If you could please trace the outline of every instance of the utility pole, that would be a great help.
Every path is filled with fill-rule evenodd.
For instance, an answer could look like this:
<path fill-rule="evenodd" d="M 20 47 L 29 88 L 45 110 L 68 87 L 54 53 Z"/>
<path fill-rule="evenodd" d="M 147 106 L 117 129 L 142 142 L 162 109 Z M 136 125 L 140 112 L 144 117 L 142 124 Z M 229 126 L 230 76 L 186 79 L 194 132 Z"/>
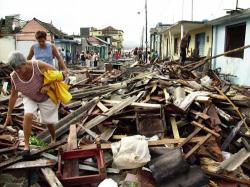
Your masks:
<path fill-rule="evenodd" d="M 144 46 L 144 27 L 143 25 L 141 36 L 141 47 L 143 50 Z"/>
<path fill-rule="evenodd" d="M 191 0 L 191 21 L 193 21 L 193 0 Z"/>
<path fill-rule="evenodd" d="M 145 45 L 146 52 L 146 56 L 145 54 L 146 59 L 146 63 L 147 63 L 148 55 L 147 47 L 148 41 L 147 31 L 148 33 L 147 29 L 148 31 L 148 24 L 147 9 L 147 0 L 145 0 L 145 20 L 146 18 L 145 22 L 146 20 L 145 26 L 145 30 L 146 34 L 145 43 L 146 47 Z"/>

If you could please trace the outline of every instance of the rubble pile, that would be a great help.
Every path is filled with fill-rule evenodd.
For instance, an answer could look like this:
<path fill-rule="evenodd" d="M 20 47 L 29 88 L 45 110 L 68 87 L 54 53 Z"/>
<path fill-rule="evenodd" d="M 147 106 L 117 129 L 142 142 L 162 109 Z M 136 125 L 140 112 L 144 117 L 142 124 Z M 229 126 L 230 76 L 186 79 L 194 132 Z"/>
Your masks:
<path fill-rule="evenodd" d="M 13 125 L 5 128 L 1 125 L 0 132 L 0 170 L 5 173 L 12 173 L 19 171 L 25 171 L 29 173 L 34 170 L 39 177 L 45 175 L 45 179 L 35 180 L 35 183 L 51 185 L 56 182 L 57 186 L 89 184 L 93 186 L 126 186 L 195 187 L 208 185 L 213 186 L 250 186 L 250 180 L 250 130 L 248 126 L 250 122 L 249 109 L 250 93 L 248 89 L 231 84 L 220 78 L 218 72 L 211 70 L 205 60 L 181 66 L 174 62 L 166 62 L 143 65 L 135 64 L 121 70 L 113 70 L 109 71 L 80 69 L 81 70 L 72 70 L 73 74 L 69 78 L 73 98 L 70 104 L 60 107 L 60 120 L 55 126 L 58 143 L 50 144 L 50 135 L 47 129 L 39 120 L 39 116 L 34 120 L 30 142 L 32 146 L 31 157 L 28 161 L 17 153 L 22 150 L 22 128 L 23 110 L 21 101 L 17 102 L 13 115 Z M 0 102 L 0 123 L 4 124 L 8 103 L 8 97 L 1 97 Z M 31 175 L 27 175 L 31 183 Z"/>

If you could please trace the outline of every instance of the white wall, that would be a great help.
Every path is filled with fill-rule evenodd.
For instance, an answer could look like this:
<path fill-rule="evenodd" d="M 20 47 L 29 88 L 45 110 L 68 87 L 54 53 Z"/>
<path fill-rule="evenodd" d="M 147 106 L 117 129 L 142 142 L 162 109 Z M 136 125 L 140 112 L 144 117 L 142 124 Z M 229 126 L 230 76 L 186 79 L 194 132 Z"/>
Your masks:
<path fill-rule="evenodd" d="M 35 41 L 17 41 L 17 50 L 23 53 L 25 57 L 27 57 L 29 53 L 30 49 L 33 44 L 35 44 Z"/>
<path fill-rule="evenodd" d="M 0 61 L 5 62 L 7 62 L 7 60 L 11 52 L 15 50 L 15 38 L 12 36 L 7 36 L 0 38 Z"/>
<path fill-rule="evenodd" d="M 248 86 L 250 86 L 250 80 L 249 76 L 250 72 L 250 50 L 249 48 L 244 50 L 244 57 L 243 59 L 239 58 L 226 57 L 224 56 L 217 58 L 212 61 L 213 63 L 213 68 L 221 68 L 221 73 L 233 75 L 237 76 L 237 78 L 232 78 L 232 82 L 236 84 Z M 213 56 L 219 54 L 224 53 L 225 37 L 225 27 L 228 25 L 239 23 L 246 21 L 246 30 L 245 41 L 245 45 L 249 45 L 250 43 L 250 17 L 248 20 L 244 20 L 239 22 L 230 22 L 230 24 L 225 24 L 217 26 L 214 26 L 213 33 L 213 45 L 212 54 Z"/>

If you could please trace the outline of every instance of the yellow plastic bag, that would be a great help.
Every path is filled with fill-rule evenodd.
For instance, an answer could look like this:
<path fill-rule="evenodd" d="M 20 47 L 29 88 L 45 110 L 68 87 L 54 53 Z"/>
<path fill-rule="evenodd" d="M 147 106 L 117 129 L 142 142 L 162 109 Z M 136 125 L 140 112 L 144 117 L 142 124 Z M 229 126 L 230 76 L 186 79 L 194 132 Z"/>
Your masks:
<path fill-rule="evenodd" d="M 70 87 L 70 86 L 63 82 L 63 73 L 59 71 L 51 70 L 46 71 L 48 72 L 44 72 L 44 85 L 46 85 L 50 84 L 50 88 L 47 93 L 48 95 L 55 104 L 58 104 L 59 100 L 60 101 L 65 104 L 67 104 L 72 98 L 72 96 L 68 91 Z"/>

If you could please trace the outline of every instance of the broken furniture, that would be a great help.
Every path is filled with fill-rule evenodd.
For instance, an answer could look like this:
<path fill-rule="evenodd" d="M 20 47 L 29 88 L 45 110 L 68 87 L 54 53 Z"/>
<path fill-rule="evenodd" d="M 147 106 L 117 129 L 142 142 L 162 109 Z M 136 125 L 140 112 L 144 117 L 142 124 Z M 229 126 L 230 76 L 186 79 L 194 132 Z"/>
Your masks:
<path fill-rule="evenodd" d="M 59 179 L 64 185 L 81 184 L 96 183 L 100 182 L 106 178 L 106 169 L 104 159 L 103 150 L 102 150 L 98 148 L 97 149 L 85 150 L 81 149 L 77 150 L 67 151 L 60 150 L 60 152 L 58 156 L 58 166 L 57 175 Z M 93 174 L 81 176 L 70 176 L 64 176 L 64 167 L 63 162 L 68 161 L 66 160 L 78 159 L 79 163 L 81 158 L 82 159 L 93 158 L 93 156 L 96 160 L 98 169 L 98 174 Z"/>

